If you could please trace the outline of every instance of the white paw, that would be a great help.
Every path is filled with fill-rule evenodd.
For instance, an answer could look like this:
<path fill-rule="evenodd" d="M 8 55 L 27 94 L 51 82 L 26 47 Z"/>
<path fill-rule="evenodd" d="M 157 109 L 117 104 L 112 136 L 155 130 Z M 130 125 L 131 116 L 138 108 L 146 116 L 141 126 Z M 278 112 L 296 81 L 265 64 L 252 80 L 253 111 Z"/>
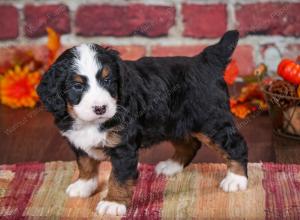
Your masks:
<path fill-rule="evenodd" d="M 118 203 L 116 202 L 104 201 L 100 201 L 97 206 L 96 209 L 97 213 L 100 214 L 106 214 L 118 216 L 124 216 L 126 213 L 126 206 L 123 204 Z"/>
<path fill-rule="evenodd" d="M 238 175 L 233 173 L 229 171 L 227 174 L 227 176 L 221 181 L 220 186 L 225 192 L 233 192 L 241 190 L 246 190 L 247 188 L 248 179 L 244 176 Z"/>
<path fill-rule="evenodd" d="M 158 163 L 155 168 L 156 173 L 159 175 L 159 174 L 163 174 L 167 176 L 171 176 L 182 171 L 183 169 L 183 165 L 175 161 L 171 160 L 167 160 Z"/>
<path fill-rule="evenodd" d="M 96 177 L 88 180 L 80 179 L 79 179 L 75 182 L 69 185 L 67 189 L 66 188 L 66 193 L 71 197 L 89 197 L 96 189 L 98 185 L 98 181 Z"/>

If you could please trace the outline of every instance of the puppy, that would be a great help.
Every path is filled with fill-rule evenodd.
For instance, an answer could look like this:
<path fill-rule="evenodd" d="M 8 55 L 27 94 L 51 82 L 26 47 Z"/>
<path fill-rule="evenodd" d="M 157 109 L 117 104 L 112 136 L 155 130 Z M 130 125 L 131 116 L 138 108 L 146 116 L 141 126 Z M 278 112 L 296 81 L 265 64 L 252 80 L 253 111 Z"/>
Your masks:
<path fill-rule="evenodd" d="M 176 151 L 171 159 L 159 163 L 155 169 L 157 174 L 170 176 L 182 171 L 192 160 L 202 143 L 217 150 L 227 161 L 228 173 L 219 185 L 224 191 L 229 192 L 247 189 L 247 147 L 243 138 L 236 129 L 230 110 L 228 90 L 223 77 L 225 68 L 229 62 L 238 40 L 238 31 L 228 31 L 217 44 L 208 47 L 201 53 L 193 57 L 145 57 L 135 61 L 122 61 L 116 51 L 93 44 L 83 44 L 67 50 L 62 54 L 44 75 L 37 90 L 44 105 L 54 116 L 56 124 L 62 135 L 67 138 L 76 155 L 79 169 L 79 179 L 67 188 L 67 194 L 72 197 L 87 197 L 94 193 L 97 187 L 97 171 L 98 163 L 107 158 L 111 161 L 113 169 L 109 179 L 109 187 L 107 197 L 97 205 L 97 212 L 102 214 L 125 215 L 127 208 L 130 204 L 135 182 L 138 177 L 138 148 L 145 148 L 165 140 L 171 141 Z"/>

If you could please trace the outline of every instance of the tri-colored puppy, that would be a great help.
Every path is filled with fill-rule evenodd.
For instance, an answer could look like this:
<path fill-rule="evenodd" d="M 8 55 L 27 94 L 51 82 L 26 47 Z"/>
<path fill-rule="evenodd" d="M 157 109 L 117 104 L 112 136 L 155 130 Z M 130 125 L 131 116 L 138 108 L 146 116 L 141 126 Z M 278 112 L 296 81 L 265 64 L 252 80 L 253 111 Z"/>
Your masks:
<path fill-rule="evenodd" d="M 222 38 L 219 43 L 208 47 L 201 53 L 193 57 L 145 57 L 135 61 L 127 61 L 121 60 L 116 51 L 93 44 L 83 44 L 67 50 L 62 54 L 44 75 L 38 89 L 38 93 L 46 107 L 54 115 L 56 125 L 68 140 L 77 157 L 78 166 L 80 171 L 79 179 L 67 188 L 68 195 L 72 197 L 88 197 L 97 189 L 97 171 L 98 163 L 107 158 L 111 160 L 113 168 L 109 181 L 109 190 L 106 198 L 97 205 L 97 212 L 118 215 L 124 215 L 131 201 L 133 187 L 138 176 L 138 150 L 166 140 L 172 141 L 176 152 L 171 159 L 159 163 L 156 167 L 156 173 L 169 176 L 176 174 L 189 164 L 203 143 L 218 150 L 228 162 L 228 173 L 219 186 L 225 191 L 232 191 L 245 190 L 247 186 L 247 147 L 244 140 L 235 127 L 233 118 L 230 112 L 228 90 L 223 77 L 224 71 L 236 46 L 238 39 L 238 31 L 228 31 Z"/>

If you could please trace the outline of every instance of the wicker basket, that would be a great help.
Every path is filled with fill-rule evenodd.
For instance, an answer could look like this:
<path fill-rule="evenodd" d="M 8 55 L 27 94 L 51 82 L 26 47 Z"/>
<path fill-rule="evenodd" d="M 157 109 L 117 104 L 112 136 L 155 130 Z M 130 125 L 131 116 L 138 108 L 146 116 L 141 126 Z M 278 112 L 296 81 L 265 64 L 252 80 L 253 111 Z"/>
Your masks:
<path fill-rule="evenodd" d="M 273 127 L 273 132 L 278 135 L 298 140 L 300 141 L 300 98 L 280 95 L 272 93 L 267 90 L 268 85 L 261 83 L 261 86 L 265 96 L 267 102 L 269 107 L 269 113 L 272 121 Z M 283 106 L 282 103 L 289 104 Z"/>

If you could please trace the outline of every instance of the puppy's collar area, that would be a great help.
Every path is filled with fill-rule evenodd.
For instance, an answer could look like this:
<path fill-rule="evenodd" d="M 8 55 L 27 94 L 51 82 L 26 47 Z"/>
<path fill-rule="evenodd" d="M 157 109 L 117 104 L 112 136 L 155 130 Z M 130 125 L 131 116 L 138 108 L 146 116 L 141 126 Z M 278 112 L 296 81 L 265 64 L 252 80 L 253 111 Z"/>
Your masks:
<path fill-rule="evenodd" d="M 102 125 L 102 123 L 98 121 L 94 120 L 96 121 L 87 122 L 89 121 L 84 121 L 79 119 L 75 119 L 72 127 L 72 130 L 78 130 L 89 127 L 93 126 L 98 127 L 100 128 Z"/>
<path fill-rule="evenodd" d="M 100 124 L 95 122 L 94 123 L 90 123 L 78 120 L 74 120 L 72 127 L 66 131 L 63 131 L 62 134 L 63 136 L 67 137 L 69 141 L 73 144 L 75 148 L 78 148 L 83 150 L 87 152 L 88 151 L 92 148 L 95 147 L 103 147 L 105 143 L 105 141 L 107 134 L 106 132 L 100 132 L 99 130 Z"/>

